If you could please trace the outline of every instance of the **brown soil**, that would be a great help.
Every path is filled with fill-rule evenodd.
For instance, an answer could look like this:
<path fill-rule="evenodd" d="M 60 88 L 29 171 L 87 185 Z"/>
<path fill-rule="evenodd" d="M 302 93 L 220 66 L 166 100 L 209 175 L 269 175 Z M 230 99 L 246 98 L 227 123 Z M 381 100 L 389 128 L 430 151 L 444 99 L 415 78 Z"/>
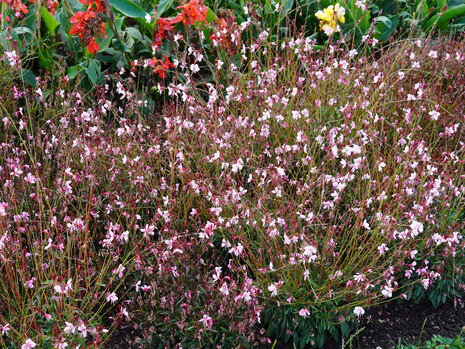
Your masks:
<path fill-rule="evenodd" d="M 435 335 L 440 335 L 449 338 L 455 338 L 465 326 L 465 293 L 461 298 L 457 297 L 448 301 L 437 308 L 433 307 L 430 301 L 426 299 L 417 304 L 410 302 L 400 302 L 393 301 L 383 305 L 367 309 L 365 315 L 359 320 L 358 329 L 364 328 L 359 334 L 353 337 L 351 346 L 346 342 L 345 348 L 360 349 L 375 349 L 379 347 L 383 349 L 389 349 L 398 344 L 400 339 L 402 344 L 412 344 L 431 339 Z M 131 348 L 126 341 L 127 336 L 137 336 L 136 331 L 127 326 L 116 330 L 106 348 L 119 349 Z M 322 349 L 342 349 L 342 341 L 328 340 Z M 275 349 L 294 349 L 292 343 L 277 342 Z M 271 349 L 272 345 L 261 345 L 256 349 Z"/>
<path fill-rule="evenodd" d="M 374 349 L 378 348 L 387 349 L 394 347 L 400 340 L 402 344 L 416 344 L 431 339 L 434 334 L 449 338 L 455 338 L 465 326 L 465 299 L 462 294 L 462 298 L 451 299 L 437 308 L 433 307 L 430 301 L 426 299 L 419 303 L 405 302 L 398 303 L 394 301 L 367 310 L 358 325 L 358 329 L 365 328 L 352 339 L 352 346 L 345 340 L 345 348 L 360 349 Z M 322 349 L 342 349 L 342 341 L 337 342 L 328 340 Z M 292 343 L 278 343 L 274 349 L 293 349 Z M 264 346 L 260 349 L 268 349 L 272 346 Z"/>

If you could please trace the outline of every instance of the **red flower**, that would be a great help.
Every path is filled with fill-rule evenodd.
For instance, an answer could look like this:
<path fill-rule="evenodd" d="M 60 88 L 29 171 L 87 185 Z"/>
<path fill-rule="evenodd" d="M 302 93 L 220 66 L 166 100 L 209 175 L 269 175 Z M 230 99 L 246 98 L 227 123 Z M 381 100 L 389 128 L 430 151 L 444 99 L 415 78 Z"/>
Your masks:
<path fill-rule="evenodd" d="M 187 5 L 177 7 L 178 9 L 182 9 L 182 12 L 171 21 L 172 25 L 178 23 L 182 21 L 184 25 L 188 24 L 194 25 L 195 21 L 198 21 L 207 23 L 206 19 L 207 11 L 207 7 L 202 5 L 203 4 L 203 0 L 199 3 L 199 0 L 191 0 Z"/>
<path fill-rule="evenodd" d="M 102 33 L 106 38 L 105 27 L 105 23 L 101 21 L 99 17 L 95 11 L 88 10 L 84 12 L 76 12 L 75 15 L 70 18 L 70 22 L 73 24 L 70 30 L 70 35 L 78 34 L 78 36 L 85 44 L 87 46 L 90 53 L 98 52 L 99 46 L 95 39 L 96 35 L 99 38 Z"/>
<path fill-rule="evenodd" d="M 169 61 L 169 59 L 165 54 L 164 56 L 164 60 L 163 62 L 154 57 L 147 62 L 150 66 L 154 67 L 154 72 L 162 79 L 164 79 L 168 70 L 175 67 L 175 65 Z"/>
<path fill-rule="evenodd" d="M 157 21 L 155 28 L 154 35 L 154 41 L 152 44 L 152 48 L 156 49 L 162 44 L 162 40 L 168 37 L 168 33 L 166 32 L 172 32 L 173 29 L 171 24 L 170 21 L 164 18 L 159 18 Z"/>
<path fill-rule="evenodd" d="M 89 53 L 93 54 L 94 52 L 98 52 L 99 50 L 99 45 L 95 40 L 93 37 L 91 41 L 88 45 L 87 48 L 89 52 Z"/>
<path fill-rule="evenodd" d="M 70 35 L 72 35 L 77 34 L 79 38 L 83 39 L 84 35 L 88 30 L 87 27 L 88 27 L 88 23 L 91 18 L 96 18 L 96 13 L 92 11 L 86 11 L 84 12 L 78 11 L 70 18 L 70 22 L 73 24 L 70 30 Z"/>
<path fill-rule="evenodd" d="M 29 11 L 26 5 L 23 4 L 21 0 L 0 0 L 0 3 L 6 2 L 15 12 L 16 13 L 18 13 L 27 14 Z"/>
<path fill-rule="evenodd" d="M 101 0 L 79 0 L 82 4 L 87 5 L 89 9 L 93 7 L 94 4 L 95 6 L 95 11 L 98 12 L 106 13 L 106 9 L 105 4 L 104 2 L 103 4 Z"/>
<path fill-rule="evenodd" d="M 58 5 L 58 0 L 48 0 L 47 2 L 47 6 L 50 13 L 53 15 L 56 13 L 56 9 Z"/>

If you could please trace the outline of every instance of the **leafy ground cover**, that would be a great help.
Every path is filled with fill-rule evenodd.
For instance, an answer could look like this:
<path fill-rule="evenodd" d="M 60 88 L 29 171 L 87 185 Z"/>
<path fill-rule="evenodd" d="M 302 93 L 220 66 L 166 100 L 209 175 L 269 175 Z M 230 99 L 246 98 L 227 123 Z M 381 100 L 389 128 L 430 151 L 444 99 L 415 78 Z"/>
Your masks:
<path fill-rule="evenodd" d="M 21 22 L 2 11 L 2 36 L 0 134 L 0 346 L 8 348 L 49 348 L 102 347 L 115 333 L 128 347 L 183 348 L 251 347 L 279 340 L 301 347 L 322 345 L 350 336 L 374 305 L 397 299 L 414 302 L 426 299 L 437 307 L 464 289 L 465 143 L 465 42 L 462 34 L 411 37 L 383 42 L 374 19 L 362 45 L 356 45 L 357 31 L 344 32 L 346 4 L 331 4 L 312 14 L 318 35 L 296 30 L 289 20 L 287 32 L 280 29 L 282 12 L 297 9 L 292 1 L 274 5 L 278 23 L 264 21 L 267 8 L 252 3 L 242 6 L 244 21 L 237 23 L 235 14 L 194 0 L 174 6 L 170 1 L 160 1 L 155 8 L 142 10 L 147 3 L 84 1 L 21 7 L 19 1 L 2 3 L 25 15 L 42 13 L 45 28 L 27 17 Z M 47 58 L 44 49 L 53 54 L 54 30 L 77 51 L 73 64 L 59 60 L 42 72 L 38 68 Z M 121 32 L 130 32 L 148 42 L 148 50 L 124 41 Z M 104 55 L 114 53 L 116 61 L 105 61 Z"/>

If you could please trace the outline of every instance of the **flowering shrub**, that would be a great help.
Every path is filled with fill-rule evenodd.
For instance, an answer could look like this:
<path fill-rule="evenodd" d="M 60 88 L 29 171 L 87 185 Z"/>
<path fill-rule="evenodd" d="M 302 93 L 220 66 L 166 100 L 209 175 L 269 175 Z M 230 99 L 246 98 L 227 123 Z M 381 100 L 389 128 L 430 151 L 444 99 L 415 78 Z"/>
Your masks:
<path fill-rule="evenodd" d="M 260 334 L 258 324 L 263 308 L 259 301 L 260 290 L 255 286 L 253 280 L 245 276 L 242 269 L 233 274 L 217 255 L 213 245 L 209 247 L 196 238 L 173 235 L 172 239 L 166 239 L 164 243 L 153 249 L 153 256 L 146 257 L 141 276 L 143 283 L 139 280 L 136 284 L 136 300 L 132 307 L 134 316 L 131 320 L 144 330 L 143 338 L 127 339 L 138 344 L 144 343 L 163 344 L 172 347 L 195 348 L 223 347 L 221 348 L 249 347 L 263 337 L 264 329 Z M 244 281 L 237 277 L 243 275 Z M 216 261 L 218 264 L 208 264 Z"/>
<path fill-rule="evenodd" d="M 28 73 L 20 44 L 10 37 L 1 58 L 0 161 L 0 343 L 7 347 L 100 347 L 116 327 L 128 324 L 140 330 L 140 337 L 127 339 L 134 345 L 161 345 L 167 347 L 247 347 L 271 337 L 291 340 L 300 348 L 308 344 L 321 346 L 328 335 L 348 334 L 351 321 L 356 321 L 370 305 L 396 298 L 415 299 L 427 295 L 437 304 L 453 293 L 463 274 L 465 110 L 464 40 L 407 40 L 366 55 L 377 40 L 374 36 L 365 37 L 366 46 L 357 49 L 337 40 L 337 33 L 332 32 L 332 42 L 322 49 L 312 37 L 290 34 L 274 41 L 270 29 L 260 31 L 257 12 L 240 25 L 232 12 L 219 12 L 219 20 L 207 27 L 210 10 L 202 2 L 193 0 L 180 6 L 172 18 L 161 17 L 162 3 L 150 30 L 153 40 L 139 40 L 147 55 L 131 63 L 129 73 L 123 67 L 88 95 L 71 82 L 62 65 L 57 74 L 44 74 L 29 87 L 22 84 Z M 123 28 L 124 17 L 114 17 L 104 2 L 81 0 L 87 11 L 74 11 L 75 45 L 85 44 L 89 74 L 97 75 L 98 59 L 87 56 L 116 48 L 118 40 L 105 26 Z M 137 84 L 146 71 L 156 75 L 155 98 L 171 100 L 155 115 L 148 96 L 140 93 Z M 317 15 L 330 34 L 346 16 L 339 5 Z M 130 43 L 120 43 L 124 58 Z M 136 33 L 126 22 L 125 32 Z M 147 19 L 134 14 L 134 21 Z"/>
<path fill-rule="evenodd" d="M 188 181 L 187 189 L 206 210 L 204 231 L 199 236 L 222 246 L 241 265 L 245 261 L 264 293 L 264 297 L 276 307 L 269 305 L 265 319 L 271 335 L 293 340 L 298 344 L 322 344 L 328 328 L 335 337 L 337 329 L 331 325 L 354 317 L 353 311 L 392 297 L 410 297 L 412 285 L 419 283 L 424 290 L 442 278 L 443 271 L 463 262 L 459 252 L 463 249 L 463 175 L 463 103 L 457 100 L 465 92 L 459 82 L 464 79 L 460 66 L 464 59 L 463 44 L 452 46 L 441 44 L 437 48 L 426 41 L 412 42 L 385 52 L 381 59 L 370 61 L 351 50 L 343 51 L 333 46 L 327 56 L 315 55 L 312 40 L 296 38 L 279 48 L 267 46 L 244 48 L 253 53 L 248 75 L 240 75 L 225 88 L 224 96 L 211 84 L 206 106 L 199 105 L 196 99 L 185 96 L 187 105 L 183 111 L 166 118 L 167 136 L 173 144 L 182 144 L 182 155 L 178 156 L 184 176 L 196 178 L 201 168 L 202 178 Z M 449 88 L 457 92 L 453 99 L 443 92 Z M 268 50 L 275 50 L 276 55 L 267 62 Z M 457 79 L 448 79 L 450 72 L 458 72 Z M 230 66 L 228 74 L 233 75 L 237 68 Z"/>

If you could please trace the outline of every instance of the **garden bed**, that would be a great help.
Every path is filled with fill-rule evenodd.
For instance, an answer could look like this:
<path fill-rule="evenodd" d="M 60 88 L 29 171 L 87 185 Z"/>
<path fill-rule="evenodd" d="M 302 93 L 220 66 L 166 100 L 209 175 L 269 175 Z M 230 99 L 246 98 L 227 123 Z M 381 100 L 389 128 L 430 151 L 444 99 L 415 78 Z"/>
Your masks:
<path fill-rule="evenodd" d="M 331 346 L 330 338 L 347 340 L 358 328 L 366 327 L 356 338 L 361 347 L 382 346 L 401 335 L 405 341 L 416 341 L 420 334 L 407 331 L 422 325 L 425 338 L 442 328 L 456 329 L 464 308 L 458 298 L 448 326 L 442 325 L 444 310 L 431 312 L 424 298 L 438 304 L 453 296 L 463 281 L 465 261 L 465 36 L 446 37 L 429 31 L 431 27 L 458 28 L 448 20 L 465 12 L 465 6 L 450 0 L 444 18 L 437 8 L 424 8 L 424 21 L 405 36 L 394 33 L 400 20 L 408 26 L 414 20 L 403 12 L 359 1 L 301 4 L 295 1 L 244 3 L 232 10 L 218 9 L 219 1 L 179 1 L 79 0 L 41 2 L 45 6 L 8 0 L 2 3 L 0 44 L 0 344 L 2 348 L 40 349 L 97 348 L 109 346 L 168 349 L 248 348 L 277 341 L 292 343 L 298 348 Z"/>

